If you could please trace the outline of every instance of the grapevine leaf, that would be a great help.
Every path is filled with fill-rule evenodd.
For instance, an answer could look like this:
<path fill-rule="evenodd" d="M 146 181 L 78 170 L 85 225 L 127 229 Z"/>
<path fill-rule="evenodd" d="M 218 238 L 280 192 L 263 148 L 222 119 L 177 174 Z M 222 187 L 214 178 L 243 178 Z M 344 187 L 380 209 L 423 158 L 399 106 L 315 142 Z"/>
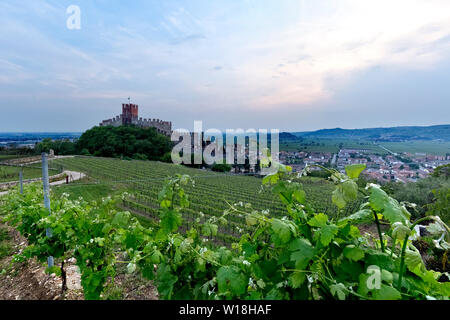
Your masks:
<path fill-rule="evenodd" d="M 328 220 L 328 216 L 322 213 L 319 213 L 309 220 L 308 223 L 310 226 L 317 227 L 321 227 L 325 226 Z"/>
<path fill-rule="evenodd" d="M 389 202 L 385 205 L 383 213 L 384 217 L 392 223 L 399 222 L 403 222 L 401 223 L 406 224 L 409 219 L 405 214 L 403 209 L 395 199 L 389 198 Z"/>
<path fill-rule="evenodd" d="M 403 240 L 411 233 L 411 229 L 405 226 L 402 223 L 398 222 L 397 222 L 392 225 L 393 230 L 392 233 L 392 235 L 393 237 L 399 240 Z"/>
<path fill-rule="evenodd" d="M 335 225 L 326 225 L 319 230 L 320 234 L 320 239 L 321 243 L 325 246 L 329 245 L 329 244 L 334 237 L 338 232 L 338 227 Z"/>
<path fill-rule="evenodd" d="M 224 293 L 228 291 L 232 292 L 233 294 L 237 296 L 241 295 L 245 293 L 248 280 L 245 275 L 241 273 L 237 267 L 233 266 L 222 266 L 218 271 L 216 276 L 218 285 L 219 292 Z"/>
<path fill-rule="evenodd" d="M 340 283 L 329 286 L 331 287 L 330 288 L 330 291 L 333 296 L 337 296 L 339 300 L 345 300 L 346 297 L 345 288 L 344 284 Z"/>
<path fill-rule="evenodd" d="M 291 238 L 291 232 L 290 228 L 287 224 L 287 223 L 279 219 L 273 219 L 271 226 L 272 231 L 272 238 L 274 242 L 274 243 L 278 245 L 288 243 Z"/>
<path fill-rule="evenodd" d="M 295 289 L 299 288 L 304 282 L 306 279 L 306 274 L 303 272 L 293 272 L 289 277 L 289 284 Z"/>
<path fill-rule="evenodd" d="M 277 173 L 272 173 L 274 174 L 270 174 L 264 177 L 262 181 L 262 184 L 268 184 L 266 183 L 272 184 L 276 184 L 279 179 L 279 174 Z"/>
<path fill-rule="evenodd" d="M 290 258 L 291 261 L 295 261 L 295 265 L 296 269 L 304 269 L 312 258 L 314 257 L 315 253 L 315 249 L 308 240 L 302 238 L 298 238 L 290 243 L 289 250 L 293 251 Z"/>
<path fill-rule="evenodd" d="M 161 261 L 163 256 L 162 255 L 160 251 L 159 250 L 155 250 L 152 254 L 150 258 L 151 263 L 155 264 L 159 264 Z"/>
<path fill-rule="evenodd" d="M 345 172 L 346 170 L 347 176 L 351 179 L 353 179 L 358 178 L 361 173 L 366 167 L 366 165 L 364 164 L 355 164 L 353 165 L 349 165 L 345 167 Z"/>
<path fill-rule="evenodd" d="M 348 221 L 354 224 L 369 223 L 373 221 L 374 220 L 374 216 L 372 210 L 368 209 L 362 209 L 353 214 L 343 218 L 338 221 L 341 221 L 339 222 Z"/>
<path fill-rule="evenodd" d="M 306 194 L 304 190 L 298 190 L 298 189 L 294 191 L 293 196 L 298 202 L 304 204 L 306 200 Z"/>
<path fill-rule="evenodd" d="M 252 226 L 256 224 L 257 224 L 257 219 L 253 214 L 249 214 L 245 217 L 246 223 L 248 226 Z"/>
<path fill-rule="evenodd" d="M 117 212 L 112 221 L 113 224 L 116 225 L 123 227 L 126 226 L 129 222 L 130 215 L 125 212 Z"/>
<path fill-rule="evenodd" d="M 421 256 L 419 252 L 407 249 L 405 252 L 405 263 L 408 269 L 413 272 L 415 271 L 417 272 L 420 268 L 424 268 L 424 264 Z"/>
<path fill-rule="evenodd" d="M 205 236 L 214 236 L 216 235 L 218 230 L 218 226 L 214 224 L 210 223 L 206 223 L 202 225 L 202 234 Z"/>
<path fill-rule="evenodd" d="M 360 248 L 353 245 L 349 245 L 345 247 L 343 251 L 344 256 L 350 260 L 357 261 L 362 260 L 360 259 L 364 258 L 364 251 Z"/>
<path fill-rule="evenodd" d="M 168 208 L 164 208 L 160 211 L 162 211 L 161 216 L 161 226 L 163 230 L 164 231 L 168 233 L 173 232 L 174 232 L 181 226 L 182 222 L 182 218 L 180 213 L 174 210 L 166 209 Z"/>
<path fill-rule="evenodd" d="M 371 185 L 370 191 L 371 193 L 369 199 L 370 206 L 375 210 L 381 212 L 384 208 L 386 202 L 388 202 L 388 194 L 377 185 Z"/>
<path fill-rule="evenodd" d="M 392 272 L 395 271 L 395 266 L 393 261 L 387 253 L 383 253 L 372 249 L 366 249 L 364 263 L 365 261 L 366 266 L 370 266 L 372 265 L 377 266 L 381 269 L 384 269 Z"/>
<path fill-rule="evenodd" d="M 342 190 L 342 187 L 339 185 L 332 193 L 332 202 L 340 209 L 341 209 L 345 208 L 346 204 Z"/>
<path fill-rule="evenodd" d="M 162 299 L 170 299 L 172 295 L 173 289 L 174 284 L 178 281 L 178 277 L 172 274 L 171 270 L 169 266 L 165 264 L 160 264 L 158 267 L 157 275 L 158 287 L 158 291 Z"/>
<path fill-rule="evenodd" d="M 391 286 L 385 285 L 386 284 L 381 284 L 381 288 L 379 289 L 374 289 L 373 292 L 373 296 L 375 300 L 397 300 L 401 299 L 401 295 L 400 292 Z"/>
<path fill-rule="evenodd" d="M 388 271 L 383 269 L 382 271 L 381 269 L 381 279 L 386 282 L 390 284 L 392 284 L 393 280 L 393 275 L 392 273 Z"/>
<path fill-rule="evenodd" d="M 357 198 L 358 186 L 353 180 L 348 180 L 342 183 L 342 189 L 345 201 L 349 202 L 350 201 L 354 200 Z"/>
<path fill-rule="evenodd" d="M 400 222 L 403 224 L 407 224 L 409 220 L 409 213 L 394 199 L 388 196 L 386 192 L 377 185 L 371 185 L 370 189 L 371 193 L 369 199 L 370 206 L 376 211 L 381 212 L 385 218 L 391 222 L 391 223 Z"/>

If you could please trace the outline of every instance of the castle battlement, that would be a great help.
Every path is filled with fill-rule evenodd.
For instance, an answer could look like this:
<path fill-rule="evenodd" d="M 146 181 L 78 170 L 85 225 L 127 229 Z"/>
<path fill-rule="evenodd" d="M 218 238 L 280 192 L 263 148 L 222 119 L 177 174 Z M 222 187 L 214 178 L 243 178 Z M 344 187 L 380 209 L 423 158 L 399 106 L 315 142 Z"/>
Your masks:
<path fill-rule="evenodd" d="M 159 119 L 149 119 L 138 117 L 138 105 L 132 104 L 122 104 L 122 114 L 110 119 L 103 120 L 98 126 L 113 126 L 130 125 L 134 125 L 145 128 L 152 127 L 156 128 L 159 133 L 169 136 L 172 134 L 172 122 L 168 121 L 164 121 Z"/>

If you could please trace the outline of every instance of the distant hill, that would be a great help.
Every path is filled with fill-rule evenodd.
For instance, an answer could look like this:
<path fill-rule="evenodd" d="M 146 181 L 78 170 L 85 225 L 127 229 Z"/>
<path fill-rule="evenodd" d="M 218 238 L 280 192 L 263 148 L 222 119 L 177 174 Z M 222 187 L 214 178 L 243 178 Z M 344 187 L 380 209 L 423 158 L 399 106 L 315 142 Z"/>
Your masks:
<path fill-rule="evenodd" d="M 282 141 L 299 141 L 303 140 L 303 138 L 297 135 L 287 132 L 281 132 L 279 135 L 279 139 Z"/>
<path fill-rule="evenodd" d="M 401 127 L 379 128 L 353 129 L 345 129 L 339 128 L 329 129 L 325 129 L 309 132 L 294 132 L 293 135 L 306 138 L 307 137 L 330 139 L 362 139 L 381 142 L 386 141 L 392 142 L 399 141 L 428 140 L 439 140 L 450 141 L 450 125 L 437 125 L 433 126 L 405 126 Z"/>

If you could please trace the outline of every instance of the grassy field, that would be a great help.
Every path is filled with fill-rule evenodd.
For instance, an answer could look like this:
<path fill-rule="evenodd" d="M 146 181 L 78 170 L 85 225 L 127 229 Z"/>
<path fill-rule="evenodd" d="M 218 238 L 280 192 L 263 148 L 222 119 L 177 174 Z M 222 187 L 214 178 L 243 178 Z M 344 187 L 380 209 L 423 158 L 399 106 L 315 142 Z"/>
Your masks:
<path fill-rule="evenodd" d="M 296 142 L 290 141 L 284 142 L 280 142 L 280 151 L 294 151 L 317 152 L 327 152 L 336 153 L 340 148 L 349 149 L 360 149 L 369 150 L 374 153 L 382 155 L 384 154 L 388 154 L 388 152 L 372 142 L 363 140 L 358 140 L 344 139 L 340 140 L 328 139 L 317 139 L 307 138 L 302 141 Z M 407 142 L 381 142 L 379 144 L 396 153 L 408 152 L 415 153 L 424 153 L 438 155 L 450 154 L 450 142 L 438 141 L 409 141 Z"/>
<path fill-rule="evenodd" d="M 0 166 L 0 183 L 2 182 L 19 181 L 19 174 L 20 168 L 11 166 Z M 23 180 L 38 178 L 42 177 L 42 169 L 36 167 L 36 168 L 23 167 Z M 49 169 L 49 175 L 55 175 L 60 173 L 56 170 Z"/>
<path fill-rule="evenodd" d="M 187 223 L 198 217 L 202 213 L 206 216 L 219 216 L 232 204 L 240 202 L 251 204 L 252 208 L 259 210 L 268 210 L 274 216 L 286 216 L 286 210 L 279 198 L 266 188 L 262 188 L 262 179 L 257 177 L 225 174 L 190 168 L 172 164 L 148 161 L 129 161 L 116 159 L 85 157 L 76 157 L 64 159 L 53 160 L 54 166 L 61 165 L 66 169 L 83 172 L 89 176 L 90 181 L 81 181 L 77 184 L 52 188 L 58 193 L 67 192 L 74 198 L 81 196 L 90 200 L 95 200 L 110 194 L 119 194 L 125 190 L 131 194 L 120 206 L 133 212 L 142 220 L 154 221 L 159 219 L 158 211 L 159 205 L 157 198 L 165 179 L 176 174 L 187 174 L 194 178 L 195 186 L 189 186 L 185 188 L 191 202 L 190 206 L 184 213 Z M 318 211 L 334 216 L 336 212 L 336 207 L 331 201 L 331 194 L 335 186 L 328 181 L 317 178 L 304 178 L 302 183 L 310 205 Z M 236 216 L 229 216 L 229 229 L 222 231 L 224 239 L 235 234 L 232 228 L 239 228 L 245 225 L 243 218 Z M 358 203 L 354 203 L 347 209 L 347 214 L 356 210 Z"/>
<path fill-rule="evenodd" d="M 111 186 L 107 184 L 91 185 L 85 185 L 83 181 L 67 185 L 62 185 L 52 188 L 53 194 L 58 197 L 65 193 L 69 194 L 69 200 L 76 200 L 80 197 L 88 201 L 97 201 L 104 197 L 111 196 L 115 195 L 118 191 Z"/>
<path fill-rule="evenodd" d="M 384 142 L 379 144 L 387 148 L 393 152 L 400 153 L 404 152 L 417 153 L 424 153 L 436 155 L 441 155 L 450 154 L 450 142 L 438 141 L 412 141 L 408 142 Z"/>
<path fill-rule="evenodd" d="M 375 153 L 382 154 L 386 154 L 387 152 L 378 146 L 369 141 L 354 140 L 350 140 L 318 139 L 307 138 L 303 140 L 298 142 L 289 141 L 287 142 L 280 142 L 280 151 L 293 151 L 316 152 L 326 152 L 337 153 L 340 148 L 351 149 L 360 149 L 369 150 Z"/>
<path fill-rule="evenodd" d="M 21 155 L 12 155 L 4 154 L 0 154 L 0 161 L 2 161 L 14 159 L 26 157 L 27 156 Z"/>

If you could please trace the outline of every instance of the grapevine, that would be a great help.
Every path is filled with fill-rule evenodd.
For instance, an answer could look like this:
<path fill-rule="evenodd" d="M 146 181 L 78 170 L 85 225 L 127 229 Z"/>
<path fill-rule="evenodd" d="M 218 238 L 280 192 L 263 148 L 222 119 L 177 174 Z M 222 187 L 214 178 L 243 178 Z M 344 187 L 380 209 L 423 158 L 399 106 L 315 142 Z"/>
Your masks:
<path fill-rule="evenodd" d="M 256 208 L 248 202 L 227 203 L 221 214 L 208 215 L 198 212 L 189 216 L 184 214 L 192 205 L 188 190 L 196 187 L 195 179 L 185 174 L 179 174 L 165 180 L 157 196 L 159 208 L 153 207 L 155 228 L 144 228 L 130 212 L 116 210 L 115 203 L 130 200 L 126 193 L 119 199 L 104 198 L 100 203 L 89 203 L 81 199 L 72 202 L 65 195 L 52 201 L 52 215 L 47 215 L 42 203 L 42 193 L 36 185 L 27 186 L 23 195 L 16 192 L 10 193 L 2 205 L 2 211 L 8 212 L 7 221 L 18 229 L 28 240 L 30 246 L 17 259 L 36 257 L 42 261 L 50 254 L 61 261 L 73 257 L 80 269 L 85 299 L 100 299 L 107 280 L 115 277 L 117 264 L 126 263 L 128 273 L 138 272 L 156 284 L 161 299 L 343 299 L 447 299 L 450 295 L 450 283 L 437 281 L 443 274 L 425 268 L 420 254 L 409 238 L 414 232 L 415 223 L 410 221 L 410 215 L 405 206 L 386 194 L 378 185 L 370 184 L 362 189 L 355 183 L 364 167 L 358 166 L 346 166 L 346 174 L 330 169 L 335 188 L 331 196 L 333 203 L 341 209 L 364 193 L 363 202 L 358 211 L 348 216 L 332 217 L 316 210 L 308 203 L 306 193 L 302 187 L 302 175 L 293 174 L 288 166 L 279 165 L 278 172 L 263 178 L 262 183 L 268 186 L 284 207 L 284 211 L 274 215 L 268 210 Z M 230 246 L 219 246 L 210 240 L 218 236 L 220 228 L 224 228 L 238 218 L 245 225 Z M 449 247 L 449 228 L 437 217 L 428 217 L 434 222 L 427 228 L 440 242 L 440 247 Z M 376 223 L 377 219 L 389 224 L 389 229 L 375 238 L 360 233 L 358 225 L 362 223 Z M 52 239 L 45 236 L 45 228 L 53 229 Z"/>

